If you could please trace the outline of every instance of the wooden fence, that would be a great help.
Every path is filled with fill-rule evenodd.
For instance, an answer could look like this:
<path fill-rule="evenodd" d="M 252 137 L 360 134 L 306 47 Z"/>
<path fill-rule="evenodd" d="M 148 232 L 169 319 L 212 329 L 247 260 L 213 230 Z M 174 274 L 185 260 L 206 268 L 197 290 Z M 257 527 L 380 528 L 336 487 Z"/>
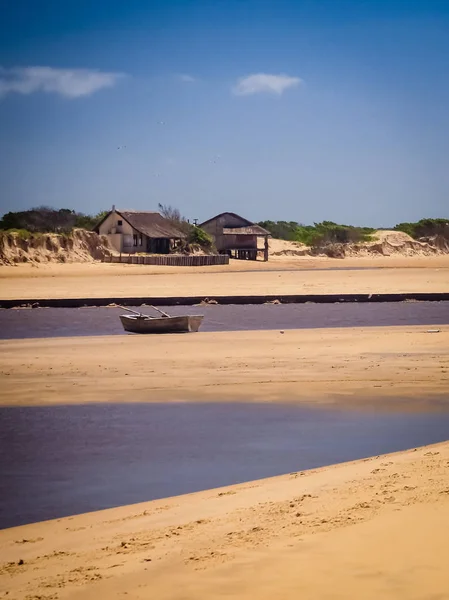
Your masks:
<path fill-rule="evenodd" d="M 225 255 L 192 255 L 188 256 L 182 255 L 152 255 L 148 256 L 142 255 L 113 255 L 104 257 L 103 262 L 115 263 L 153 265 L 168 266 L 201 266 L 224 265 L 229 264 L 229 256 Z"/>

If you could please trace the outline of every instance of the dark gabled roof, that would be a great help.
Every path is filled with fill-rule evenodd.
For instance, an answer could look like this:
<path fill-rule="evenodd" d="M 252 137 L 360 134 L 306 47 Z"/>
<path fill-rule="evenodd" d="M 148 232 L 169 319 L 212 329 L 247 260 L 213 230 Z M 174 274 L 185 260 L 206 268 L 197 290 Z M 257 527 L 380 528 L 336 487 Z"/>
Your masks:
<path fill-rule="evenodd" d="M 223 228 L 223 235 L 242 235 L 263 236 L 270 236 L 271 234 L 265 229 L 258 225 L 250 225 L 252 226 L 225 228 L 227 227 Z"/>
<path fill-rule="evenodd" d="M 200 224 L 199 226 L 202 227 L 207 224 L 225 215 L 230 215 L 236 218 L 241 220 L 244 224 L 248 226 L 252 226 L 253 224 L 252 222 L 232 212 L 226 211 L 215 216 Z"/>
<path fill-rule="evenodd" d="M 182 239 L 187 237 L 183 230 L 179 229 L 170 221 L 157 212 L 141 211 L 130 211 L 116 210 L 115 212 L 130 224 L 135 230 L 144 235 L 151 238 L 159 238 Z M 96 225 L 95 230 L 99 228 L 104 221 L 111 213 L 109 213 L 102 221 Z"/>
<path fill-rule="evenodd" d="M 186 234 L 175 226 L 171 221 L 167 219 L 157 212 L 117 211 L 134 229 L 151 238 L 160 238 L 181 239 L 186 237 Z"/>
<path fill-rule="evenodd" d="M 235 218 L 240 220 L 244 225 L 240 226 L 228 227 L 223 227 L 223 234 L 228 235 L 233 235 L 237 234 L 242 235 L 247 235 L 266 236 L 271 235 L 270 232 L 235 213 L 227 211 L 219 214 L 212 218 L 200 224 L 200 228 L 207 224 L 220 218 L 225 215 L 230 215 Z"/>

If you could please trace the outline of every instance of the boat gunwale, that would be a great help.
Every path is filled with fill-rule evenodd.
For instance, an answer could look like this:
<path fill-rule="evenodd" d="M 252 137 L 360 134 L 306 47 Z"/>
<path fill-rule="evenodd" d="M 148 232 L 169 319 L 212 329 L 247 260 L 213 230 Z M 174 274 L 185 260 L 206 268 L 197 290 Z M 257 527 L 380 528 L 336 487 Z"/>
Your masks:
<path fill-rule="evenodd" d="M 173 316 L 151 317 L 147 315 L 129 315 L 120 315 L 120 319 L 123 327 L 126 332 L 140 334 L 187 333 L 198 332 L 204 319 L 204 315 L 183 315 Z"/>

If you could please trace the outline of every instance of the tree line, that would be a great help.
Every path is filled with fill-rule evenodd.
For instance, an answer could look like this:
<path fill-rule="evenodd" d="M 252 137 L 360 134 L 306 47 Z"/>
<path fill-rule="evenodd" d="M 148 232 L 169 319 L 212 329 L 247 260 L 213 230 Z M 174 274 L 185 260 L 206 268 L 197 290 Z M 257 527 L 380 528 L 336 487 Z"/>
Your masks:
<path fill-rule="evenodd" d="M 0 220 L 0 229 L 36 233 L 69 233 L 75 228 L 91 230 L 107 215 L 109 211 L 102 211 L 93 215 L 85 214 L 68 208 L 56 209 L 46 206 L 39 206 L 26 211 L 8 212 Z M 265 220 L 257 224 L 268 230 L 274 238 L 304 243 L 309 246 L 317 246 L 333 243 L 363 242 L 371 240 L 375 229 L 368 227 L 359 227 L 341 224 L 330 221 L 325 221 L 311 225 L 306 225 L 293 221 L 279 221 Z M 439 219 L 423 219 L 417 222 L 405 222 L 397 224 L 393 229 L 399 231 L 403 231 L 415 239 L 430 237 L 437 235 L 449 240 L 449 219 L 437 218 Z M 159 204 L 159 210 L 161 214 L 186 233 L 190 243 L 196 243 L 203 246 L 208 246 L 212 244 L 212 240 L 208 234 L 198 227 L 191 225 L 178 209 L 165 205 Z"/>
<path fill-rule="evenodd" d="M 449 240 L 449 219 L 437 218 L 439 219 L 423 219 L 417 222 L 411 223 L 406 222 L 396 225 L 395 229 L 406 233 L 416 239 L 430 237 L 437 235 Z"/>
<path fill-rule="evenodd" d="M 80 228 L 88 230 L 92 230 L 109 211 L 103 211 L 94 215 L 89 215 L 69 209 L 56 209 L 45 206 L 39 206 L 26 211 L 14 212 L 9 212 L 4 215 L 0 221 L 0 229 L 5 230 L 14 230 L 33 233 L 69 233 L 75 228 Z"/>
<path fill-rule="evenodd" d="M 293 221 L 272 221 L 268 220 L 257 223 L 269 231 L 274 238 L 303 243 L 308 246 L 319 246 L 327 244 L 371 241 L 375 229 L 370 227 L 360 227 L 340 224 L 330 221 L 325 221 L 311 225 L 306 225 Z M 416 239 L 438 235 L 449 239 L 449 219 L 423 219 L 415 223 L 400 223 L 391 229 L 404 232 Z"/>

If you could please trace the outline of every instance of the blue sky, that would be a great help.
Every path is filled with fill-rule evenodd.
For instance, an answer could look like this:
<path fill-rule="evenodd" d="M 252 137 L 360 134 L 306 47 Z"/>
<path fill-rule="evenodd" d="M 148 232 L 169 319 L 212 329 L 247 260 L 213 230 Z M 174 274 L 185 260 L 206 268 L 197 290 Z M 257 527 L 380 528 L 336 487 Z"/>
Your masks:
<path fill-rule="evenodd" d="M 202 220 L 227 209 L 252 219 L 297 220 L 305 223 L 326 220 L 386 227 L 401 221 L 449 215 L 449 1 L 351 0 L 95 0 L 0 0 L 0 211 L 21 210 L 43 204 L 94 213 L 114 204 L 121 208 L 155 210 L 159 202 L 176 206 L 188 217 Z"/>

